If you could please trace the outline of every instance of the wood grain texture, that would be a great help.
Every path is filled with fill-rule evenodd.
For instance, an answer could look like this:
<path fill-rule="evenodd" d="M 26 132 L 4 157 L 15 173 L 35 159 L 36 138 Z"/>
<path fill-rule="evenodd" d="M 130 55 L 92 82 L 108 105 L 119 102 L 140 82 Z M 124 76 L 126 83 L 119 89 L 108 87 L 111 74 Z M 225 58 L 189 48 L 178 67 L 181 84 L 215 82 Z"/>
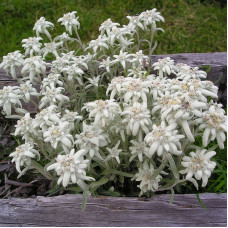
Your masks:
<path fill-rule="evenodd" d="M 196 195 L 190 194 L 186 195 L 176 195 L 172 204 L 169 204 L 169 195 L 158 195 L 146 200 L 142 198 L 108 197 L 103 196 L 95 198 L 89 197 L 87 203 L 86 210 L 81 212 L 82 195 L 65 195 L 53 197 L 41 197 L 25 199 L 12 198 L 10 199 L 0 199 L 0 226 L 91 226 L 104 227 L 123 226 L 127 227 L 136 226 L 147 227 L 145 226 L 156 227 L 162 226 L 169 227 L 176 226 L 193 227 L 191 226 L 203 227 L 207 226 L 214 227 L 225 227 L 227 223 L 227 194 L 200 194 L 201 201 L 207 206 L 207 209 L 202 208 L 196 199 Z"/>

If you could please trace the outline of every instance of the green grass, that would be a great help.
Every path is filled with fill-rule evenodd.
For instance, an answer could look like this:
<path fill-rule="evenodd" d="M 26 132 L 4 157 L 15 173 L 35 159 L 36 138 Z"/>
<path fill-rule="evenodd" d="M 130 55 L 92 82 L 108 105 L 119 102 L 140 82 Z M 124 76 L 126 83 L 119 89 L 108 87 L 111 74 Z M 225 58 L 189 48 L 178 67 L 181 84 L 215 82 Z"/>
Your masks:
<path fill-rule="evenodd" d="M 23 50 L 21 46 L 21 40 L 30 36 L 36 36 L 32 30 L 34 23 L 42 16 L 56 25 L 53 36 L 61 34 L 65 29 L 57 21 L 63 14 L 75 10 L 78 12 L 79 19 L 81 24 L 80 35 L 83 41 L 87 42 L 92 39 L 95 39 L 99 34 L 98 29 L 100 24 L 109 17 L 114 21 L 123 24 L 128 22 L 125 16 L 138 14 L 148 9 L 157 8 L 165 18 L 166 22 L 159 25 L 164 28 L 165 33 L 159 33 L 157 37 L 159 42 L 155 54 L 194 52 L 219 52 L 226 51 L 227 47 L 226 37 L 227 31 L 226 23 L 227 19 L 227 8 L 213 1 L 204 1 L 201 4 L 199 0 L 108 0 L 16 0 L 1 0 L 0 5 L 0 57 L 10 52 L 17 50 Z"/>

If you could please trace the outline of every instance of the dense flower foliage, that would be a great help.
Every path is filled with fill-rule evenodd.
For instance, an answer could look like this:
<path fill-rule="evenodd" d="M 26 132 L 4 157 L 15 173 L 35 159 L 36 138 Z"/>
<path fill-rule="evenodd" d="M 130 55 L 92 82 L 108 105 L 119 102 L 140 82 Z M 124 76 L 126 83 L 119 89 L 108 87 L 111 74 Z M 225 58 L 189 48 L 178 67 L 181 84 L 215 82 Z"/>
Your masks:
<path fill-rule="evenodd" d="M 176 63 L 169 57 L 152 62 L 150 57 L 157 45 L 154 39 L 157 32 L 163 30 L 157 25 L 165 20 L 156 9 L 152 9 L 135 16 L 127 16 L 129 23 L 123 26 L 108 19 L 102 23 L 99 29 L 100 35 L 85 45 L 79 37 L 80 27 L 79 18 L 76 11 L 65 14 L 58 21 L 66 28 L 66 32 L 52 39 L 50 31 L 55 25 L 42 17 L 35 23 L 34 28 L 37 37 L 32 37 L 22 40 L 25 54 L 16 51 L 3 57 L 3 61 L 0 66 L 15 79 L 19 82 L 20 86 L 4 86 L 0 91 L 0 106 L 6 118 L 18 118 L 14 135 L 21 136 L 23 142 L 10 156 L 20 174 L 24 174 L 29 169 L 44 170 L 41 173 L 66 188 L 71 185 L 78 185 L 83 192 L 94 192 L 102 188 L 107 191 L 111 189 L 115 191 L 132 181 L 138 183 L 140 195 L 149 194 L 156 191 L 171 190 L 178 184 L 190 181 L 198 188 L 197 182 L 202 181 L 202 186 L 206 186 L 216 164 L 210 159 L 217 154 L 208 147 L 210 142 L 214 141 L 220 148 L 224 148 L 226 138 L 227 118 L 221 104 L 217 104 L 218 88 L 211 82 L 206 80 L 207 74 L 198 68 L 181 63 Z M 25 102 L 32 102 L 39 112 L 33 117 L 24 107 Z M 79 47 L 77 51 L 69 49 L 68 42 L 75 42 Z M 202 142 L 202 147 L 196 147 L 195 143 L 197 136 Z M 35 165 L 41 156 L 42 162 L 39 166 Z M 52 62 L 46 60 L 46 56 L 53 58 Z M 148 52 L 142 49 L 147 44 Z"/>

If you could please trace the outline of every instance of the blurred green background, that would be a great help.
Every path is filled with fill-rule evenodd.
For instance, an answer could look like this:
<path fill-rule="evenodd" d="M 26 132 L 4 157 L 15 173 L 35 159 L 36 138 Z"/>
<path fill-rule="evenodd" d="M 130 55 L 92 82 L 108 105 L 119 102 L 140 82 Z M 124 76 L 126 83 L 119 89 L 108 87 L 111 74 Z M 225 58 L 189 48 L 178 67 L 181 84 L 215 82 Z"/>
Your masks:
<path fill-rule="evenodd" d="M 10 52 L 17 50 L 23 50 L 21 46 L 21 40 L 36 35 L 32 29 L 35 22 L 42 16 L 55 24 L 55 29 L 52 33 L 53 36 L 59 35 L 64 31 L 64 27 L 57 23 L 57 19 L 65 13 L 76 10 L 81 24 L 80 35 L 83 41 L 86 42 L 97 37 L 99 33 L 98 29 L 101 23 L 109 17 L 114 21 L 123 24 L 128 22 L 125 16 L 138 14 L 148 9 L 157 8 L 165 18 L 166 22 L 158 24 L 165 30 L 165 34 L 161 33 L 157 34 L 158 46 L 154 54 L 193 52 L 226 52 L 227 48 L 227 40 L 226 36 L 227 32 L 227 9 L 226 0 L 150 0 L 58 0 L 0 0 L 0 57 Z"/>

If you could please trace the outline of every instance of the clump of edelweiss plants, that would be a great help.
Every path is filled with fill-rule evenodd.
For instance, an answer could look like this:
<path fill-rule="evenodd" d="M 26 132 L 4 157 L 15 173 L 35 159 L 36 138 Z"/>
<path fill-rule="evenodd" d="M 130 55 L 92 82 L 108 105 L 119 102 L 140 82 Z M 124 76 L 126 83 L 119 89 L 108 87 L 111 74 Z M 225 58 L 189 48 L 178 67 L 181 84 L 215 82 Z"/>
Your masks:
<path fill-rule="evenodd" d="M 156 9 L 152 9 L 135 16 L 127 16 L 129 23 L 121 27 L 119 23 L 114 23 L 109 19 L 103 22 L 99 28 L 100 34 L 96 40 L 91 40 L 87 45 L 82 42 L 79 35 L 80 24 L 76 15 L 76 11 L 65 14 L 58 21 L 65 27 L 66 32 L 52 39 L 50 32 L 55 26 L 42 17 L 35 23 L 34 28 L 36 36 L 21 40 L 25 51 L 23 55 L 19 50 L 4 56 L 0 67 L 19 82 L 19 86 L 5 86 L 0 91 L 0 106 L 6 118 L 18 118 L 14 134 L 21 137 L 23 141 L 10 156 L 15 164 L 20 177 L 28 171 L 36 170 L 55 183 L 66 188 L 73 185 L 78 187 L 78 192 L 91 193 L 99 192 L 100 188 L 103 192 L 118 192 L 122 188 L 139 187 L 139 195 L 150 195 L 154 192 L 173 189 L 176 185 L 185 184 L 191 181 L 197 189 L 199 182 L 204 188 L 207 184 L 216 163 L 210 159 L 216 155 L 216 146 L 208 149 L 208 144 L 213 140 L 220 148 L 224 148 L 225 136 L 227 123 L 225 114 L 221 104 L 216 103 L 218 88 L 210 81 L 205 80 L 207 76 L 205 72 L 182 63 L 176 63 L 169 57 L 152 62 L 150 57 L 157 45 L 154 41 L 155 34 L 163 29 L 156 26 L 165 20 Z M 33 117 L 25 108 L 25 103 L 33 102 L 39 112 Z M 196 137 L 201 138 L 202 142 L 202 148 L 195 144 Z M 78 50 L 69 50 L 73 42 L 78 45 Z M 53 61 L 46 61 L 46 56 L 52 57 Z M 141 47 L 147 47 L 145 55 Z"/>

